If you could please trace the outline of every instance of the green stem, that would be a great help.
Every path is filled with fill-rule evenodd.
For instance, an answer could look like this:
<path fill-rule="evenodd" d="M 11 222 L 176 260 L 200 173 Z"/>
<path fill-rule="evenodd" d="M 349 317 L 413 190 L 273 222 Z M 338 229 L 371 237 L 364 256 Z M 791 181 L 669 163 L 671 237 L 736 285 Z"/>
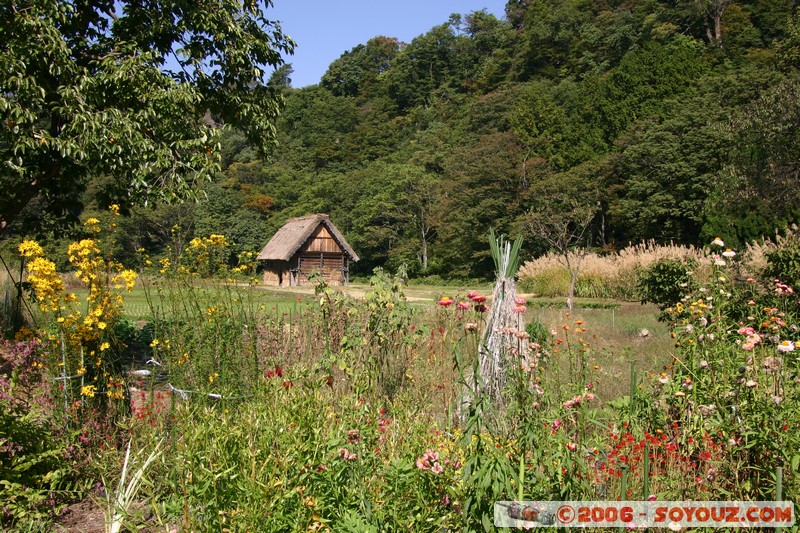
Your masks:
<path fill-rule="evenodd" d="M 523 501 L 524 493 L 524 486 L 525 464 L 525 447 L 523 441 L 520 458 L 519 467 L 519 479 L 517 501 Z"/>
<path fill-rule="evenodd" d="M 644 487 L 643 491 L 644 493 L 643 497 L 646 501 L 649 496 L 650 485 L 649 482 L 650 467 L 649 458 L 649 444 L 647 440 L 645 440 L 644 451 Z"/>

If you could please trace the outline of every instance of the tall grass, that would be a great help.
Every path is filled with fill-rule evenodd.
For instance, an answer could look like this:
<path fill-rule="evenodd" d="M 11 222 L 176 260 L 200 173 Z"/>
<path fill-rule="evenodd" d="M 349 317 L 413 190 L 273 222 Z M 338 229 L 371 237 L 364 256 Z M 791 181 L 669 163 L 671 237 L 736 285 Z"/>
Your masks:
<path fill-rule="evenodd" d="M 652 240 L 624 248 L 618 252 L 608 254 L 588 253 L 582 261 L 576 287 L 576 296 L 594 298 L 616 298 L 626 300 L 638 300 L 639 296 L 636 289 L 639 271 L 665 259 L 676 259 L 680 260 L 693 259 L 701 262 L 704 256 L 701 250 L 696 247 L 672 244 L 661 245 Z M 550 253 L 523 264 L 519 271 L 518 275 L 522 288 L 539 296 L 549 297 L 564 296 L 568 295 L 570 274 L 560 254 Z"/>

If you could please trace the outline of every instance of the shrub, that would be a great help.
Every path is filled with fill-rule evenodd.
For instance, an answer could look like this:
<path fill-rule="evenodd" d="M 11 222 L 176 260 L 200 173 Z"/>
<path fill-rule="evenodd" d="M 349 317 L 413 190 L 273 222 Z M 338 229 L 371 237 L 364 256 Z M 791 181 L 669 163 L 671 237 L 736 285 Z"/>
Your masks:
<path fill-rule="evenodd" d="M 800 242 L 786 247 L 776 249 L 766 254 L 768 263 L 764 273 L 770 277 L 778 280 L 794 288 L 800 287 Z"/>
<path fill-rule="evenodd" d="M 693 261 L 685 261 L 670 259 L 664 259 L 652 265 L 640 273 L 638 284 L 643 303 L 654 303 L 662 310 L 680 301 L 682 297 L 690 292 L 694 284 L 692 274 L 697 267 L 697 263 Z"/>

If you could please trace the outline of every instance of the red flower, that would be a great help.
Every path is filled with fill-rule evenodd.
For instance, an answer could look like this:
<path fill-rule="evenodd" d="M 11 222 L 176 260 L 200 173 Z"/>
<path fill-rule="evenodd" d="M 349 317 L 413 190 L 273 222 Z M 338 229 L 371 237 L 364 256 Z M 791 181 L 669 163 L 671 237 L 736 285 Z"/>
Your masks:
<path fill-rule="evenodd" d="M 453 304 L 454 302 L 450 297 L 446 296 L 442 296 L 440 300 L 438 301 L 438 305 L 445 307 L 447 307 Z"/>

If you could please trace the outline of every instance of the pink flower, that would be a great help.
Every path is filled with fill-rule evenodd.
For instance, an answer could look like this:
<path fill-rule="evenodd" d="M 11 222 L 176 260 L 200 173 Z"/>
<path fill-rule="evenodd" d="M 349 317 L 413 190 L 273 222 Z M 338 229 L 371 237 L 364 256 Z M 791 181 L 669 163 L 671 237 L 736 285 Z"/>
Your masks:
<path fill-rule="evenodd" d="M 655 501 L 657 498 L 657 496 L 652 494 L 647 497 L 647 501 Z"/>
<path fill-rule="evenodd" d="M 442 466 L 441 466 L 439 462 L 435 462 L 431 470 L 434 474 L 438 474 L 442 472 L 444 470 Z"/>
<path fill-rule="evenodd" d="M 473 302 L 478 303 L 482 303 L 486 301 L 486 297 L 481 295 L 477 295 L 471 298 L 470 298 Z"/>
<path fill-rule="evenodd" d="M 562 426 L 563 422 L 559 419 L 557 419 L 550 426 L 553 433 L 554 433 Z"/>
<path fill-rule="evenodd" d="M 458 309 L 462 310 L 466 310 L 470 308 L 471 306 L 471 304 L 467 302 L 462 302 L 460 301 L 456 304 Z"/>
<path fill-rule="evenodd" d="M 454 302 L 450 297 L 446 296 L 442 296 L 440 300 L 438 301 L 438 305 L 445 307 L 447 307 L 453 304 Z"/>
<path fill-rule="evenodd" d="M 523 306 L 527 303 L 525 298 L 521 297 L 516 297 L 514 301 L 515 304 L 519 306 Z"/>
<path fill-rule="evenodd" d="M 528 308 L 524 305 L 516 305 L 512 307 L 512 311 L 519 314 L 524 313 L 527 309 Z"/>
<path fill-rule="evenodd" d="M 579 406 L 584 398 L 582 395 L 578 395 L 566 401 L 561 405 L 565 408 L 570 408 L 574 407 Z"/>
<path fill-rule="evenodd" d="M 571 441 L 567 443 L 566 446 L 568 449 L 569 450 L 574 452 L 577 448 L 577 444 Z"/>
<path fill-rule="evenodd" d="M 787 353 L 791 352 L 795 350 L 795 345 L 792 341 L 784 340 L 777 347 L 777 352 L 782 353 Z"/>
<path fill-rule="evenodd" d="M 754 328 L 747 326 L 749 327 L 743 327 L 738 330 L 739 335 L 740 334 L 747 335 L 751 335 L 755 333 L 755 332 Z"/>
<path fill-rule="evenodd" d="M 339 458 L 348 461 L 353 461 L 357 459 L 357 454 L 353 453 L 351 453 L 348 449 L 344 448 L 339 448 L 338 453 Z"/>
<path fill-rule="evenodd" d="M 584 395 L 584 399 L 591 401 L 596 399 L 596 396 L 592 393 L 585 393 Z"/>

